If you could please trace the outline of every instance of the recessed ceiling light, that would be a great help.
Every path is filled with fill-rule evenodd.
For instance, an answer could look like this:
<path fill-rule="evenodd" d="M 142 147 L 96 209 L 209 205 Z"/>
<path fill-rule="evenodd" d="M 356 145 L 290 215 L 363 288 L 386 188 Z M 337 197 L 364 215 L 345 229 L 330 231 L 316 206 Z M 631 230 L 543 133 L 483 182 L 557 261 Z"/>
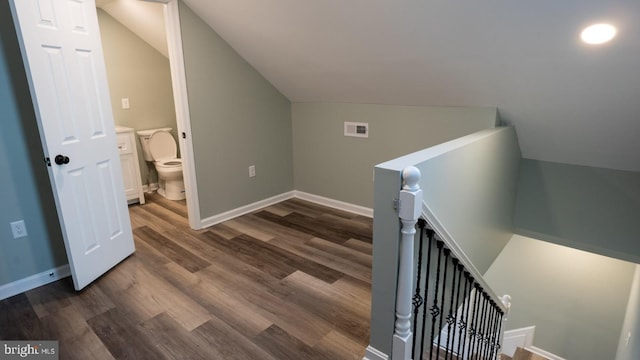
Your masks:
<path fill-rule="evenodd" d="M 616 28 L 609 24 L 600 23 L 602 24 L 594 24 L 587 27 L 581 32 L 580 36 L 583 42 L 590 44 L 602 44 L 607 42 L 614 38 L 617 32 Z"/>

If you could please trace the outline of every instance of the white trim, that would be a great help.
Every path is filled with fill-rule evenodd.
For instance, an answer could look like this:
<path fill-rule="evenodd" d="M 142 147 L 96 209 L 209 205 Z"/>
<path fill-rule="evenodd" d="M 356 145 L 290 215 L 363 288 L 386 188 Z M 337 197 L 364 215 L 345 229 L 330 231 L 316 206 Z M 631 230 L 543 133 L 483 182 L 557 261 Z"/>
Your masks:
<path fill-rule="evenodd" d="M 344 202 L 337 200 L 324 197 L 300 191 L 294 190 L 294 197 L 307 201 L 349 212 L 368 217 L 373 217 L 373 209 L 349 203 Z"/>
<path fill-rule="evenodd" d="M 294 197 L 294 191 L 291 191 L 262 200 L 234 209 L 201 220 L 201 228 L 205 228 L 234 218 L 280 202 Z"/>
<path fill-rule="evenodd" d="M 387 360 L 389 359 L 388 355 L 374 348 L 370 345 L 366 348 L 365 354 L 362 360 Z"/>
<path fill-rule="evenodd" d="M 158 188 L 158 183 L 153 183 L 149 184 L 146 184 L 142 186 L 142 191 L 146 193 L 156 191 Z"/>
<path fill-rule="evenodd" d="M 528 327 L 510 330 L 504 332 L 503 341 L 502 352 L 508 356 L 513 357 L 517 347 L 525 348 L 532 347 L 535 334 L 535 326 Z"/>
<path fill-rule="evenodd" d="M 293 190 L 234 209 L 200 220 L 201 228 L 205 228 L 263 208 L 269 206 L 273 205 L 291 198 L 297 198 L 314 203 L 364 216 L 373 217 L 373 210 L 368 208 L 316 195 L 304 192 Z"/>
<path fill-rule="evenodd" d="M 201 218 L 196 175 L 188 98 L 185 67 L 183 53 L 178 0 L 164 0 L 161 2 L 167 2 L 165 8 L 165 17 L 169 58 L 176 115 L 177 127 L 181 157 L 183 166 L 183 177 L 187 202 L 188 219 L 191 227 L 196 230 L 205 227 Z M 186 133 L 186 139 L 182 138 L 182 133 Z"/>
<path fill-rule="evenodd" d="M 382 163 L 375 166 L 377 168 L 382 168 L 390 170 L 395 170 L 401 172 L 406 166 L 410 166 L 414 164 L 418 164 L 437 157 L 443 154 L 457 149 L 503 131 L 513 131 L 509 125 L 508 127 L 489 128 L 461 137 L 406 155 Z"/>
<path fill-rule="evenodd" d="M 36 288 L 69 276 L 71 275 L 69 265 L 65 265 L 53 269 L 47 270 L 43 272 L 0 286 L 0 300 L 2 300 L 13 296 Z"/>
<path fill-rule="evenodd" d="M 566 359 L 551 353 L 545 350 L 538 348 L 534 346 L 529 346 L 525 348 L 525 349 L 533 353 L 547 358 L 550 360 L 566 360 Z"/>

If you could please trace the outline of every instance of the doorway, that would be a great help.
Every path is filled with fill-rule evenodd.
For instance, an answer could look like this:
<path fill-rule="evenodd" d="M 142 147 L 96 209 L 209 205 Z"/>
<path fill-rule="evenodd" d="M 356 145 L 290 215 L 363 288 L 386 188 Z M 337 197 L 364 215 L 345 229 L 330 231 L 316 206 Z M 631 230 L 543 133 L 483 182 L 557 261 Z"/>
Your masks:
<path fill-rule="evenodd" d="M 116 164 L 118 155 L 115 139 L 107 79 L 104 66 L 94 2 L 90 1 L 82 3 L 59 1 L 44 2 L 12 0 L 10 6 L 20 45 L 45 158 L 70 269 L 76 290 L 80 290 L 120 262 L 134 251 L 130 225 L 123 197 L 124 190 Z M 180 146 L 186 165 L 185 176 L 187 185 L 186 196 L 196 200 L 190 201 L 191 219 L 199 219 L 195 181 L 192 163 L 193 156 L 190 141 L 190 129 L 184 69 L 181 53 L 180 29 L 177 0 L 167 0 L 164 8 L 171 25 L 167 26 L 173 56 L 179 62 L 171 67 L 171 76 L 176 98 L 177 127 L 180 134 Z M 188 224 L 196 229 L 199 225 L 199 220 L 195 220 Z"/>
<path fill-rule="evenodd" d="M 177 0 L 159 2 L 128 0 L 97 0 L 96 4 L 105 58 L 115 124 L 135 129 L 135 131 L 159 128 L 172 128 L 171 132 L 179 147 L 179 155 L 182 159 L 189 223 L 192 228 L 197 229 L 201 228 L 195 181 L 195 174 L 190 137 L 190 129 L 182 56 Z M 142 183 L 153 190 L 158 182 L 157 172 L 153 164 L 145 161 L 137 134 L 136 139 Z"/>
<path fill-rule="evenodd" d="M 137 149 L 138 166 L 142 185 L 147 193 L 155 191 L 159 183 L 158 175 L 153 163 L 145 160 L 144 152 L 136 132 L 149 129 L 170 128 L 172 136 L 177 140 L 177 127 L 164 22 L 163 5 L 129 0 L 127 1 L 112 1 L 97 7 L 98 20 L 112 104 L 115 125 L 134 130 L 134 145 Z M 139 25 L 135 22 L 142 17 L 145 25 Z"/>

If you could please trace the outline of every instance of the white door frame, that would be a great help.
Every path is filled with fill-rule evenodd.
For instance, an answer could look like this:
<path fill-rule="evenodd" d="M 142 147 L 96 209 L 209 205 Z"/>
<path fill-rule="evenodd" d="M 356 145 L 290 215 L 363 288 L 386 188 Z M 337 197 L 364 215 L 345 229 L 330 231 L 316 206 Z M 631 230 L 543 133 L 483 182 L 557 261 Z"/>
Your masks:
<path fill-rule="evenodd" d="M 177 127 L 180 150 L 183 163 L 183 172 L 189 224 L 192 229 L 201 229 L 202 227 L 195 167 L 188 98 L 186 83 L 186 77 L 183 53 L 178 0 L 147 0 L 149 1 L 164 4 L 165 20 L 173 91 L 175 106 Z"/>
<path fill-rule="evenodd" d="M 165 19 L 169 57 L 176 116 L 178 136 L 182 162 L 189 223 L 191 228 L 197 230 L 203 228 L 200 211 L 194 157 L 188 97 L 186 83 L 186 77 L 181 34 L 178 0 L 149 0 L 149 1 L 165 3 Z"/>
<path fill-rule="evenodd" d="M 183 176 L 187 206 L 189 224 L 191 228 L 197 230 L 203 227 L 200 211 L 195 168 L 188 97 L 186 83 L 186 77 L 183 53 L 178 0 L 141 0 L 156 3 L 163 6 L 164 10 L 166 39 L 168 47 L 171 79 L 175 111 L 178 140 L 183 167 Z"/>

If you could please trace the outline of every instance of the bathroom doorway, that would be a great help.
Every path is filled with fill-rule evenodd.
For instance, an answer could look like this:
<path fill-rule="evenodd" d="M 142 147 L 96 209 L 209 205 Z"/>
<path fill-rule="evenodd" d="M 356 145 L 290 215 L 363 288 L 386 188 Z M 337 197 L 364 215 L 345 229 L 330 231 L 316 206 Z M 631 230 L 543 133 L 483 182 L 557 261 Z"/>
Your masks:
<path fill-rule="evenodd" d="M 179 37 L 178 6 L 176 0 L 167 1 L 163 3 L 132 0 L 97 0 L 96 3 L 109 84 L 115 125 L 132 128 L 136 131 L 161 128 L 172 128 L 171 133 L 179 147 L 179 155 L 183 160 L 183 177 L 185 184 L 189 223 L 192 228 L 196 229 L 200 227 L 195 182 L 195 172 L 192 161 L 188 115 L 188 109 L 186 105 L 186 90 L 181 88 L 184 83 L 184 68 L 181 59 L 181 41 Z M 138 156 L 141 178 L 145 191 L 156 191 L 159 180 L 158 175 L 153 163 L 145 161 L 140 142 L 136 135 L 135 139 Z M 177 47 L 179 51 L 171 51 Z"/>

